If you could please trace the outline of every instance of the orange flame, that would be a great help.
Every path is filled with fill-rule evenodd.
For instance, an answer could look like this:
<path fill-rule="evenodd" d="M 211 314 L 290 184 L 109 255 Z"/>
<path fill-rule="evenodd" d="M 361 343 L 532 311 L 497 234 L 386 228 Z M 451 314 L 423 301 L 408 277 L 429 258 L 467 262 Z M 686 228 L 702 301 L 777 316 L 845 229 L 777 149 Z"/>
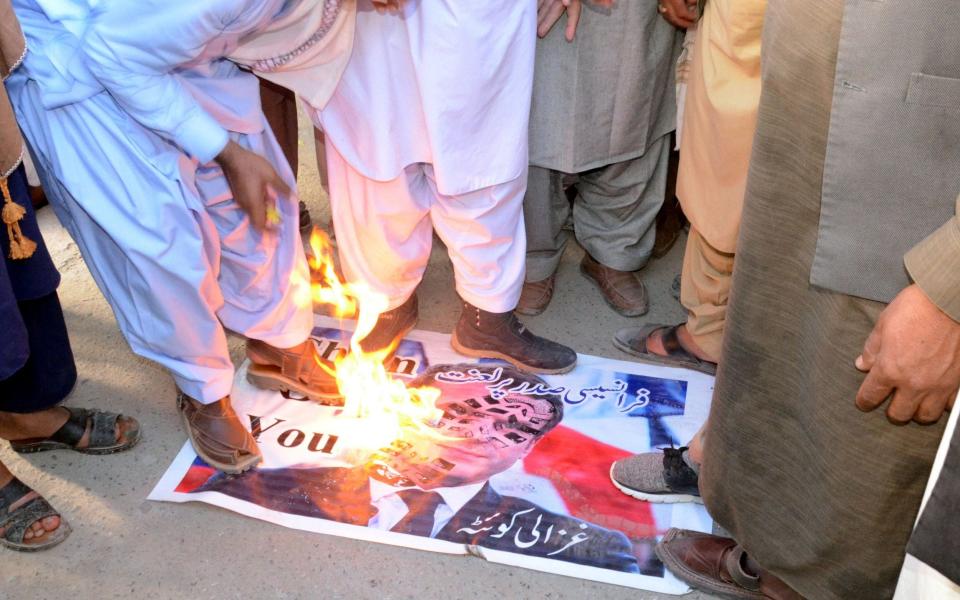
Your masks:
<path fill-rule="evenodd" d="M 394 341 L 391 347 L 374 352 L 364 352 L 358 343 L 373 330 L 379 317 L 388 307 L 388 298 L 359 282 L 343 282 L 335 267 L 330 240 L 322 230 L 314 227 L 310 240 L 310 254 L 308 260 L 312 276 L 309 286 L 295 283 L 295 301 L 300 305 L 321 304 L 331 306 L 337 318 L 357 318 L 357 323 L 351 338 L 348 353 L 335 359 L 335 369 L 331 374 L 336 378 L 339 390 L 344 399 L 344 414 L 358 418 L 348 445 L 356 451 L 370 453 L 401 439 L 443 436 L 429 425 L 436 422 L 444 412 L 435 406 L 440 391 L 431 387 L 410 388 L 390 375 L 383 362 L 391 354 L 399 340 Z"/>

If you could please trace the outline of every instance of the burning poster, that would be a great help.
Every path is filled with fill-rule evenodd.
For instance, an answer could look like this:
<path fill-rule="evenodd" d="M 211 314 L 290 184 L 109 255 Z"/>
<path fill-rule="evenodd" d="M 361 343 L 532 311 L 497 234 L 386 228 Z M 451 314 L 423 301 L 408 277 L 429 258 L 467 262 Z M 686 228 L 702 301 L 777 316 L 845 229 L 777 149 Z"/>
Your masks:
<path fill-rule="evenodd" d="M 683 593 L 688 589 L 666 572 L 652 550 L 658 538 L 671 526 L 709 531 L 712 523 L 700 504 L 651 505 L 621 494 L 608 478 L 611 462 L 635 453 L 686 442 L 707 416 L 713 378 L 689 371 L 583 356 L 573 373 L 540 377 L 523 374 L 502 362 L 473 362 L 452 352 L 446 335 L 414 331 L 400 344 L 389 368 L 393 377 L 419 390 L 426 400 L 413 400 L 420 408 L 397 420 L 382 420 L 353 406 L 322 406 L 290 394 L 261 390 L 246 383 L 245 366 L 238 373 L 232 402 L 258 442 L 265 460 L 257 469 L 230 477 L 202 463 L 187 442 L 149 498 L 177 502 L 200 501 L 288 527 L 440 552 L 475 555 L 495 562 L 666 593 Z M 321 354 L 332 360 L 349 345 L 349 332 L 340 331 L 336 320 L 318 316 L 314 337 Z"/>

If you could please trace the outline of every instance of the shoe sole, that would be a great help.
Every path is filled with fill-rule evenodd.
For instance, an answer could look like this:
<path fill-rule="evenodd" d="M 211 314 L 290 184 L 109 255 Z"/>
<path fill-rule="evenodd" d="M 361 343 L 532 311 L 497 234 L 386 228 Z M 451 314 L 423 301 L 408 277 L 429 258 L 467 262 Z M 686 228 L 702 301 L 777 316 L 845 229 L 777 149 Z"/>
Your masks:
<path fill-rule="evenodd" d="M 451 337 L 451 345 L 456 352 L 465 356 L 480 358 L 491 358 L 503 360 L 523 371 L 539 374 L 563 374 L 571 371 L 576 367 L 577 361 L 568 366 L 555 369 L 546 369 L 534 367 L 526 364 L 514 358 L 500 352 L 476 350 L 464 346 L 458 341 L 455 331 Z"/>
<path fill-rule="evenodd" d="M 123 444 L 108 447 L 96 448 L 77 448 L 68 444 L 50 441 L 46 442 L 40 442 L 24 445 L 15 445 L 11 443 L 11 449 L 20 454 L 29 454 L 55 450 L 68 450 L 87 455 L 111 455 L 131 449 L 139 442 L 141 435 L 138 429 L 135 438 Z"/>
<path fill-rule="evenodd" d="M 639 500 L 655 503 L 669 504 L 680 503 L 694 503 L 703 504 L 702 498 L 689 494 L 664 494 L 648 493 L 635 490 L 619 483 L 613 476 L 613 466 L 611 465 L 610 474 L 610 479 L 616 488 L 625 494 Z"/>
<path fill-rule="evenodd" d="M 588 274 L 582 265 L 579 270 L 582 276 L 592 283 L 600 292 L 603 299 L 608 306 L 617 313 L 625 317 L 637 317 L 645 315 L 649 312 L 649 300 L 646 306 L 641 309 L 636 309 L 632 310 L 619 307 L 609 300 L 601 285 L 597 281 L 594 277 Z"/>

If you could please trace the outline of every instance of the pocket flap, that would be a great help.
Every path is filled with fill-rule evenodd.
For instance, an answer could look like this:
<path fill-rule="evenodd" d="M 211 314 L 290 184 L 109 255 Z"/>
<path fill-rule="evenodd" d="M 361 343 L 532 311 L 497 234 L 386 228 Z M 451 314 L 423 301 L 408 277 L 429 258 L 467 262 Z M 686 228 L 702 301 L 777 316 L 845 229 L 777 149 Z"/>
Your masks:
<path fill-rule="evenodd" d="M 954 109 L 960 109 L 960 79 L 929 75 L 921 73 L 912 73 L 906 99 L 906 103 Z"/>

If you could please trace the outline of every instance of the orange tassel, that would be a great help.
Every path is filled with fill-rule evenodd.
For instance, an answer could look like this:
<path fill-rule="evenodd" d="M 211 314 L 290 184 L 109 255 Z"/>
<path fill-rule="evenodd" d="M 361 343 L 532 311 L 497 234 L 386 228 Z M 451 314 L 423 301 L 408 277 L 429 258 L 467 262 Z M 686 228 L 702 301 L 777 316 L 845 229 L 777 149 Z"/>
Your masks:
<path fill-rule="evenodd" d="M 4 206 L 2 212 L 2 220 L 6 224 L 10 245 L 9 257 L 14 260 L 20 260 L 30 258 L 36 249 L 37 244 L 22 234 L 19 222 L 26 215 L 26 209 L 14 202 L 10 194 L 6 178 L 0 178 L 0 187 L 4 200 Z"/>

